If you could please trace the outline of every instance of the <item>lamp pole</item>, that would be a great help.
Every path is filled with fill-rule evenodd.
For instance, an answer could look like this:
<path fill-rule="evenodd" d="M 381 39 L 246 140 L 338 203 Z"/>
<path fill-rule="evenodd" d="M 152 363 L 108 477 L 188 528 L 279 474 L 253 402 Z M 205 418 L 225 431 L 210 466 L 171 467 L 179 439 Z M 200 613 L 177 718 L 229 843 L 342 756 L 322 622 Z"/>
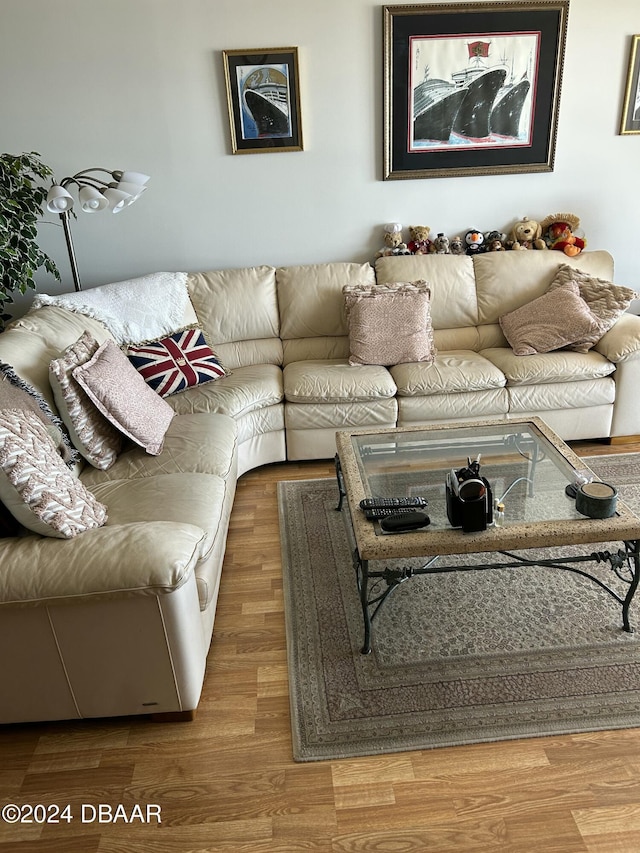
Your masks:
<path fill-rule="evenodd" d="M 74 285 L 75 291 L 78 292 L 82 290 L 77 264 L 70 226 L 69 219 L 69 211 L 65 210 L 59 214 L 63 226 L 68 253 Z"/>

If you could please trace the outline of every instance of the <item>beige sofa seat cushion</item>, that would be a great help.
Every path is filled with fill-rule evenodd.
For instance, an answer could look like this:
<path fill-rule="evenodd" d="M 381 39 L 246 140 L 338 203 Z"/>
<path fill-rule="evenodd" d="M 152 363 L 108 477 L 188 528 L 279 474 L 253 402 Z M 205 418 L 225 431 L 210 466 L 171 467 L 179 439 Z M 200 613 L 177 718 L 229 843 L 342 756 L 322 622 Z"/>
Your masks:
<path fill-rule="evenodd" d="M 595 346 L 595 350 L 599 352 L 612 362 L 617 363 L 636 356 L 640 350 L 640 316 L 633 314 L 625 313 L 618 319 L 613 328 L 608 331 Z"/>
<path fill-rule="evenodd" d="M 574 258 L 569 258 L 561 252 L 552 250 L 528 250 L 524 251 L 490 252 L 474 256 L 473 262 L 477 292 L 478 320 L 480 324 L 497 323 L 500 317 L 530 302 L 546 293 L 563 263 L 576 267 L 593 276 L 611 280 L 613 273 L 613 260 L 611 255 L 604 251 L 584 252 Z"/>
<path fill-rule="evenodd" d="M 398 406 L 395 396 L 362 402 L 304 403 L 287 405 L 285 409 L 285 427 L 290 430 L 341 429 L 375 426 L 383 427 L 396 422 Z"/>
<path fill-rule="evenodd" d="M 389 371 L 384 367 L 376 365 L 357 365 L 353 366 L 342 360 L 296 362 L 288 365 L 283 370 L 285 399 L 289 402 L 311 402 L 324 403 L 361 402 L 394 396 L 397 389 Z"/>
<path fill-rule="evenodd" d="M 279 366 L 272 364 L 263 364 L 236 368 L 230 374 L 214 382 L 188 389 L 165 399 L 178 414 L 200 412 L 209 412 L 225 414 L 235 418 L 280 403 L 284 398 L 282 370 Z"/>
<path fill-rule="evenodd" d="M 235 490 L 235 480 L 228 481 L 212 475 L 188 473 L 175 473 L 130 480 L 106 481 L 93 487 L 93 493 L 109 507 L 109 523 L 117 527 L 140 523 L 171 522 L 175 524 L 196 526 L 204 532 L 204 538 L 201 544 L 201 555 L 203 565 L 220 538 L 226 535 L 227 526 L 223 521 L 223 514 L 230 511 L 229 503 Z M 209 602 L 209 591 L 215 587 L 215 578 L 204 578 L 202 583 L 198 578 L 198 588 L 201 609 L 205 609 Z"/>
<path fill-rule="evenodd" d="M 281 321 L 281 336 L 283 340 L 314 337 L 327 337 L 346 336 L 348 331 L 342 290 L 344 286 L 363 286 L 375 284 L 374 269 L 368 264 L 342 263 L 322 264 L 279 268 L 276 272 L 278 301 Z"/>
<path fill-rule="evenodd" d="M 414 424 L 456 420 L 477 420 L 483 417 L 498 417 L 506 414 L 509 410 L 509 399 L 506 387 L 482 391 L 438 394 L 429 396 L 398 397 L 398 426 Z"/>
<path fill-rule="evenodd" d="M 237 451 L 237 438 L 238 428 L 234 419 L 225 415 L 201 413 L 177 415 L 172 421 L 166 434 L 162 453 L 157 456 L 150 456 L 141 448 L 132 443 L 119 455 L 113 466 L 106 471 L 86 467 L 80 476 L 83 483 L 91 489 L 98 484 L 112 480 L 123 480 L 152 477 L 162 474 L 189 473 L 211 474 L 223 478 L 233 475 Z"/>
<path fill-rule="evenodd" d="M 481 355 L 490 361 L 506 376 L 508 385 L 535 385 L 562 382 L 575 382 L 608 376 L 615 370 L 615 366 L 600 354 L 596 352 L 579 353 L 569 350 L 560 350 L 549 353 L 536 354 L 525 356 L 517 356 L 508 348 L 490 348 L 481 351 Z"/>
<path fill-rule="evenodd" d="M 557 410 L 578 409 L 582 408 L 587 409 L 614 403 L 615 397 L 615 384 L 612 378 L 607 377 L 600 379 L 591 379 L 574 382 L 564 382 L 545 384 L 512 386 L 508 387 L 510 402 L 510 414 L 522 414 Z"/>
<path fill-rule="evenodd" d="M 413 363 L 397 365 L 390 368 L 390 372 L 397 386 L 399 396 L 413 396 L 436 395 L 446 393 L 462 393 L 503 387 L 506 383 L 505 376 L 493 363 L 477 353 L 470 351 L 461 350 L 439 353 L 432 365 Z"/>
<path fill-rule="evenodd" d="M 182 586 L 200 562 L 205 538 L 204 532 L 196 525 L 171 522 L 138 522 L 124 525 L 110 524 L 68 541 L 34 535 L 0 540 L 0 602 L 20 605 L 60 600 L 81 600 L 92 596 L 117 597 L 168 593 Z"/>
<path fill-rule="evenodd" d="M 434 330 L 460 328 L 477 325 L 478 319 L 473 263 L 470 256 L 433 255 L 396 256 L 379 258 L 375 265 L 376 279 L 379 284 L 389 284 L 402 281 L 426 280 L 431 292 L 431 313 Z"/>

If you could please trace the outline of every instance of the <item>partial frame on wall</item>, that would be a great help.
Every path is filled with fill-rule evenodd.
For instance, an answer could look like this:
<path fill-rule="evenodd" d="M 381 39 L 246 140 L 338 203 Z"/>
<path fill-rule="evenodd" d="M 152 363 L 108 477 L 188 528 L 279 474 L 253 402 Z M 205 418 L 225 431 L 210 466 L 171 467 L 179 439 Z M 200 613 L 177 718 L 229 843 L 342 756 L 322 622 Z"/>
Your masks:
<path fill-rule="evenodd" d="M 223 51 L 223 57 L 233 154 L 304 150 L 301 120 L 298 51 L 295 47 Z"/>
<path fill-rule="evenodd" d="M 393 6 L 383 6 L 384 59 L 384 179 L 408 179 L 553 171 L 569 0 L 541 0 L 537 2 L 502 2 Z"/>
<path fill-rule="evenodd" d="M 621 135 L 640 133 L 640 52 L 638 48 L 640 41 L 640 35 L 633 35 L 632 40 L 629 61 L 626 87 L 624 98 L 620 131 Z"/>

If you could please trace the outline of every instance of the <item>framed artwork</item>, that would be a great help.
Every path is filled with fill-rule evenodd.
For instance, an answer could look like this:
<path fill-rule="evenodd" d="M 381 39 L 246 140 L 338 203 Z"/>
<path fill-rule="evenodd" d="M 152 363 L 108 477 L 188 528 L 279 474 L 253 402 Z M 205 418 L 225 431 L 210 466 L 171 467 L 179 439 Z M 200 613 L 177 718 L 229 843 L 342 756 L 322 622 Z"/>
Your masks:
<path fill-rule="evenodd" d="M 638 47 L 640 36 L 635 34 L 632 38 L 626 87 L 623 106 L 620 135 L 640 133 L 640 54 Z"/>
<path fill-rule="evenodd" d="M 526 2 L 495 2 L 393 6 L 383 6 L 384 58 L 384 179 L 409 179 L 553 171 L 569 0 Z"/>
<path fill-rule="evenodd" d="M 302 151 L 303 147 L 300 108 L 299 75 L 297 47 L 223 51 L 223 57 L 228 103 L 232 148 L 233 154 L 285 151 Z"/>

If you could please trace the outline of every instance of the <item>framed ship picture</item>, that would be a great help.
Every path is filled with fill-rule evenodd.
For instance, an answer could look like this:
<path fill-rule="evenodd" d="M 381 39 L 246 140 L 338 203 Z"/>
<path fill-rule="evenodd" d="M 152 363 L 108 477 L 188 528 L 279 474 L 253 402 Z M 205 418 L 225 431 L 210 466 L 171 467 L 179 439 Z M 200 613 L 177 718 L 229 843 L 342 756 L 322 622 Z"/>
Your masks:
<path fill-rule="evenodd" d="M 223 51 L 223 56 L 233 154 L 283 151 L 302 151 L 303 145 L 300 110 L 299 76 L 297 47 Z"/>
<path fill-rule="evenodd" d="M 553 171 L 569 0 L 528 0 L 524 2 L 495 2 L 390 6 L 383 6 L 384 56 L 384 180 L 543 172 Z"/>
<path fill-rule="evenodd" d="M 640 54 L 638 47 L 640 40 L 640 35 L 634 35 L 632 38 L 626 86 L 624 98 L 620 132 L 621 135 L 640 133 Z"/>

